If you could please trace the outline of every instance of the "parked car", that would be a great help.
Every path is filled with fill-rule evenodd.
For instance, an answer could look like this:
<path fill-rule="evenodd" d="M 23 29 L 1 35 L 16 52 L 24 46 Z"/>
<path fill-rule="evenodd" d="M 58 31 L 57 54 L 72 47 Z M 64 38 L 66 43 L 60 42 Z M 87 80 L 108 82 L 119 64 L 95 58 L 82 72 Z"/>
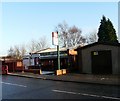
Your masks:
<path fill-rule="evenodd" d="M 7 75 L 8 73 L 8 66 L 6 65 L 2 65 L 2 74 L 3 74 Z"/>

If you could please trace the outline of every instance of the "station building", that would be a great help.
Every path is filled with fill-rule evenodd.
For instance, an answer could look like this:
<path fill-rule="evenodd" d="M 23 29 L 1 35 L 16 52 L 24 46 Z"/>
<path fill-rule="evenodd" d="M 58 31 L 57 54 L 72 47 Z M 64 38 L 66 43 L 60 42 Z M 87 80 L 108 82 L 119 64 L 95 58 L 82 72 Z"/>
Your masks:
<path fill-rule="evenodd" d="M 30 67 L 28 68 L 27 69 L 33 68 L 36 69 L 42 68 L 40 69 L 48 71 L 53 71 L 58 69 L 57 51 L 57 49 L 55 48 L 47 48 L 45 49 L 44 49 L 31 53 L 27 56 L 23 57 L 23 64 L 26 65 L 27 63 L 27 67 Z M 71 48 L 61 48 L 59 49 L 60 53 L 60 68 L 63 69 L 67 69 L 71 71 L 71 70 L 73 71 L 78 70 L 77 65 L 76 59 L 77 53 L 78 52 L 74 50 L 78 47 L 73 47 Z"/>

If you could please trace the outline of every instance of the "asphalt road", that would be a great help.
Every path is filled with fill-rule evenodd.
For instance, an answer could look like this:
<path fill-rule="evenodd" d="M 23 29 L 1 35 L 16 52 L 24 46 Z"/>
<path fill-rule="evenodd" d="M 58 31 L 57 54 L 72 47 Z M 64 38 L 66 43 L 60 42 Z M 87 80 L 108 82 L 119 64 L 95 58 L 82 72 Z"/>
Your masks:
<path fill-rule="evenodd" d="M 99 99 L 104 100 L 102 99 L 116 100 L 120 100 L 120 93 L 119 95 L 120 90 L 120 86 L 100 85 L 98 84 L 91 84 L 81 83 L 63 82 L 47 80 L 37 79 L 32 78 L 28 78 L 13 76 L 2 76 L 2 99 Z"/>

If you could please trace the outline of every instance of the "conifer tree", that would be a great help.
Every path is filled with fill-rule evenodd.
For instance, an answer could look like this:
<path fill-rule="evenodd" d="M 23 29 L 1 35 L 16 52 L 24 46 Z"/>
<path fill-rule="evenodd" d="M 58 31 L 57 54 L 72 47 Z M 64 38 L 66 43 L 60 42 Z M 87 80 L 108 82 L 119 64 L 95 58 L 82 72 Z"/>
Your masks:
<path fill-rule="evenodd" d="M 118 43 L 116 32 L 111 21 L 109 20 L 111 19 L 107 19 L 107 21 L 105 16 L 103 16 L 103 17 L 100 23 L 101 23 L 97 34 L 98 34 L 98 42 L 107 42 L 114 43 Z"/>

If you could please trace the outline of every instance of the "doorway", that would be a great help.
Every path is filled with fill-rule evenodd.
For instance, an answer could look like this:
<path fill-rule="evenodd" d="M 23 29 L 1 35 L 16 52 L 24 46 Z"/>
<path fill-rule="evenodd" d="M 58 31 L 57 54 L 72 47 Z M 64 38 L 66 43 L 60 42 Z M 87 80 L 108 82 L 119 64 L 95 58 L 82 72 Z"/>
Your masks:
<path fill-rule="evenodd" d="M 112 61 L 111 54 L 111 50 L 105 50 L 101 51 L 93 51 L 91 52 L 92 64 L 92 73 L 95 74 L 112 74 Z"/>

